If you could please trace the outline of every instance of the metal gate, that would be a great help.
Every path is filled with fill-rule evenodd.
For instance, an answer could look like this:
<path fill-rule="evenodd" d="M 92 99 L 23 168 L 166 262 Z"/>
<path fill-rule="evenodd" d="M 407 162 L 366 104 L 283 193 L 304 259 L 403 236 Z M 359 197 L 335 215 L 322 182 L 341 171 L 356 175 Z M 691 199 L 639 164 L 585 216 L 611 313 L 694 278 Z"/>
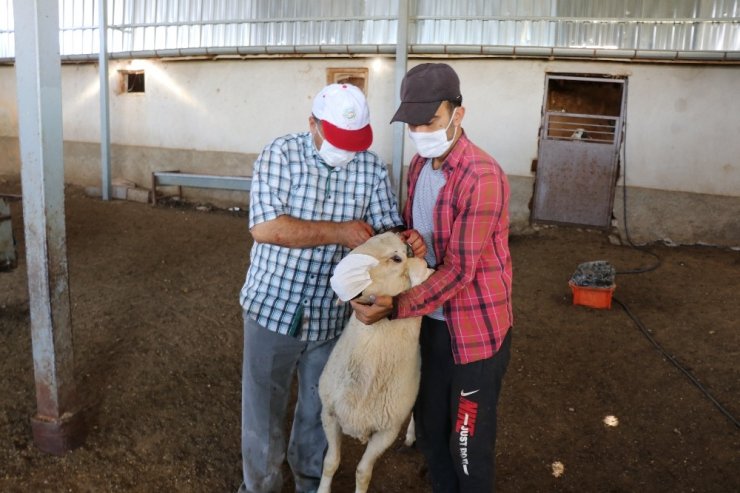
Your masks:
<path fill-rule="evenodd" d="M 625 97 L 624 80 L 582 77 L 548 75 L 539 146 L 532 214 L 532 222 L 572 224 L 602 228 L 610 227 L 621 140 Z M 548 98 L 551 83 L 555 80 L 572 80 L 580 83 L 621 84 L 621 98 L 617 108 L 611 108 L 612 115 L 571 112 L 549 106 Z M 585 98 L 594 99 L 593 108 L 599 107 L 598 94 L 592 93 Z M 578 96 L 580 107 L 588 106 L 588 100 L 584 104 L 584 97 Z"/>

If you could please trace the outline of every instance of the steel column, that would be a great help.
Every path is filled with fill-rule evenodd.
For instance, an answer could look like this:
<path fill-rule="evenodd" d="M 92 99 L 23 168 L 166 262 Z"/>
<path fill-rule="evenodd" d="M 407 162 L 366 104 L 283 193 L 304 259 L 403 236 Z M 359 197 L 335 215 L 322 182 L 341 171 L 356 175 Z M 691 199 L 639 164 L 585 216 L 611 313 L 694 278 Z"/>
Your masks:
<path fill-rule="evenodd" d="M 37 404 L 36 415 L 31 418 L 34 442 L 43 451 L 59 455 L 81 444 L 84 439 L 84 424 L 77 405 L 74 371 L 71 318 L 68 281 L 64 209 L 64 179 L 61 100 L 61 62 L 59 52 L 59 5 L 57 0 L 14 0 L 14 15 L 16 30 L 16 68 L 23 208 L 33 356 Z"/>
<path fill-rule="evenodd" d="M 110 199 L 111 184 L 110 171 L 110 141 L 109 96 L 108 62 L 107 43 L 107 0 L 98 0 L 99 14 L 99 68 L 100 90 L 100 128 L 101 162 L 101 183 L 102 199 L 106 201 Z"/>
<path fill-rule="evenodd" d="M 399 0 L 398 5 L 398 20 L 396 56 L 395 65 L 395 92 L 393 112 L 394 114 L 400 103 L 400 93 L 401 83 L 406 72 L 408 53 L 408 25 L 409 21 L 408 6 L 408 0 Z M 393 179 L 393 185 L 398 202 L 399 207 L 403 210 L 402 199 L 403 184 L 404 146 L 404 134 L 405 124 L 401 122 L 394 122 L 393 127 L 392 177 Z"/>

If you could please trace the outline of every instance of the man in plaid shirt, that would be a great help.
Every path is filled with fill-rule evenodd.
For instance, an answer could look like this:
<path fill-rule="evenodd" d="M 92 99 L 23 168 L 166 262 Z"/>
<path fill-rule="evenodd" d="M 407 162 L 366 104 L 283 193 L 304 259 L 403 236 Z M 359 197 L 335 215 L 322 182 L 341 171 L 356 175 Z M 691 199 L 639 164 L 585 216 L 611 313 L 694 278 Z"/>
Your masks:
<path fill-rule="evenodd" d="M 401 90 L 401 105 L 391 121 L 407 122 L 410 136 L 418 151 L 411 161 L 408 177 L 408 198 L 404 212 L 405 223 L 421 234 L 427 245 L 426 260 L 436 271 L 427 281 L 395 297 L 377 297 L 373 305 L 352 304 L 359 320 L 370 325 L 382 317 L 401 318 L 423 315 L 420 340 L 422 353 L 421 383 L 414 411 L 418 446 L 426 457 L 434 492 L 493 492 L 497 401 L 510 356 L 512 316 L 512 268 L 508 242 L 509 219 L 508 214 L 509 188 L 507 178 L 496 161 L 469 140 L 460 124 L 465 114 L 457 75 L 449 65 L 441 63 L 425 63 L 412 68 L 403 79 Z"/>
<path fill-rule="evenodd" d="M 249 224 L 254 241 L 250 264 L 240 298 L 244 313 L 244 348 L 242 397 L 242 446 L 243 480 L 239 493 L 280 492 L 282 487 L 281 466 L 287 452 L 283 430 L 293 376 L 298 372 L 298 395 L 287 454 L 297 491 L 313 491 L 319 486 L 326 441 L 320 420 L 319 377 L 337 338 L 350 315 L 350 305 L 338 303 L 329 281 L 335 266 L 349 251 L 375 234 L 403 226 L 384 162 L 374 153 L 367 150 L 372 141 L 368 107 L 363 93 L 354 85 L 334 84 L 325 87 L 314 99 L 308 132 L 280 136 L 266 146 L 255 163 L 251 189 Z M 423 243 L 418 233 L 404 232 L 408 243 Z"/>

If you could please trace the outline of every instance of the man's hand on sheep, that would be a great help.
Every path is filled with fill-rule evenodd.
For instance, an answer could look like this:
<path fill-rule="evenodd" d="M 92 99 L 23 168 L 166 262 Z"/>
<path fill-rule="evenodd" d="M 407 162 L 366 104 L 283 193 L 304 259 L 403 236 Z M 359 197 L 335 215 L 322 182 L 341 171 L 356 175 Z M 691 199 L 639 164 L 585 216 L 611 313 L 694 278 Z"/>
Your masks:
<path fill-rule="evenodd" d="M 374 297 L 374 300 L 361 299 L 353 300 L 350 302 L 354 310 L 356 318 L 365 325 L 371 325 L 379 320 L 387 317 L 391 314 L 393 306 L 393 298 L 390 296 L 379 295 Z M 367 304 L 369 302 L 372 304 Z"/>
<path fill-rule="evenodd" d="M 424 258 L 427 252 L 427 248 L 425 243 L 421 235 L 414 229 L 410 229 L 405 231 L 400 232 L 400 235 L 406 244 L 410 246 L 412 250 L 415 257 Z"/>
<path fill-rule="evenodd" d="M 352 249 L 353 249 L 362 244 L 374 235 L 374 230 L 369 224 L 361 220 L 354 220 L 345 222 L 338 223 L 337 227 L 341 235 L 340 244 Z"/>

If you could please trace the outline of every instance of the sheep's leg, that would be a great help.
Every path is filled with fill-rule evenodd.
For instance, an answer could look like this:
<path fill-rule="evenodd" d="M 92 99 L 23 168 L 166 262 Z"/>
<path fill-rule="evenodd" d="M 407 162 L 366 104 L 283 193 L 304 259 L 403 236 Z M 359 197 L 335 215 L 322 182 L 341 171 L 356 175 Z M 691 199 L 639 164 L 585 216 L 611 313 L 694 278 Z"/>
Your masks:
<path fill-rule="evenodd" d="M 368 444 L 356 471 L 356 488 L 355 493 L 366 493 L 368 489 L 374 465 L 376 461 L 380 456 L 393 442 L 397 436 L 400 429 L 396 428 L 393 430 L 384 430 L 374 433 L 369 439 Z"/>
<path fill-rule="evenodd" d="M 321 481 L 318 489 L 318 493 L 330 493 L 332 479 L 338 467 L 340 459 L 341 443 L 341 429 L 337 417 L 325 410 L 322 413 L 322 424 L 327 438 L 328 446 L 324 460 Z"/>
<path fill-rule="evenodd" d="M 410 447 L 414 444 L 416 439 L 415 430 L 415 424 L 413 414 L 412 414 L 409 421 L 406 432 L 405 436 L 405 440 L 404 442 L 406 446 Z"/>

